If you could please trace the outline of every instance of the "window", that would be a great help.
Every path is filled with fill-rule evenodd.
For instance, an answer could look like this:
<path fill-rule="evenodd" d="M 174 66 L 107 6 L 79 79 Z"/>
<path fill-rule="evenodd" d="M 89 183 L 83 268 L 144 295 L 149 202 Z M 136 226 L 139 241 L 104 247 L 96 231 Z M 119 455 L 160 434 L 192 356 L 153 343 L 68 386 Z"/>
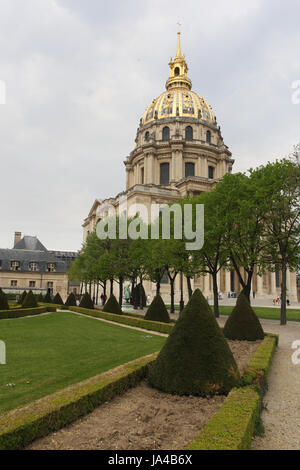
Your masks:
<path fill-rule="evenodd" d="M 48 293 L 53 294 L 53 282 L 48 282 L 47 285 L 47 289 Z"/>
<path fill-rule="evenodd" d="M 35 288 L 36 286 L 36 281 L 29 281 L 29 287 L 31 288 Z"/>
<path fill-rule="evenodd" d="M 145 134 L 145 138 L 144 136 L 146 142 L 147 141 L 148 141 L 150 137 L 149 131 L 148 130 Z"/>
<path fill-rule="evenodd" d="M 175 76 L 178 76 L 180 73 L 180 71 L 179 67 L 176 67 L 174 71 Z"/>
<path fill-rule="evenodd" d="M 141 170 L 141 184 L 144 184 L 144 167 L 142 167 Z"/>
<path fill-rule="evenodd" d="M 165 126 L 162 131 L 162 140 L 165 141 L 166 141 L 170 139 L 170 130 L 168 126 Z"/>
<path fill-rule="evenodd" d="M 33 271 L 38 271 L 38 263 L 36 262 L 31 262 L 30 265 L 30 270 Z"/>
<path fill-rule="evenodd" d="M 214 167 L 210 166 L 208 166 L 208 178 L 210 179 L 214 179 Z"/>
<path fill-rule="evenodd" d="M 2 260 L 0 260 L 0 270 L 2 267 Z"/>
<path fill-rule="evenodd" d="M 187 162 L 186 164 L 185 162 L 185 177 L 194 176 L 195 176 L 195 164 L 191 162 Z"/>
<path fill-rule="evenodd" d="M 234 271 L 230 271 L 230 288 L 231 292 L 235 292 L 235 273 Z"/>
<path fill-rule="evenodd" d="M 160 184 L 169 184 L 169 163 L 163 163 L 161 164 L 160 165 Z"/>
<path fill-rule="evenodd" d="M 280 286 L 280 274 L 279 270 L 276 270 L 275 273 L 276 284 L 276 288 L 279 288 Z"/>
<path fill-rule="evenodd" d="M 19 271 L 20 269 L 20 262 L 18 261 L 12 261 L 11 264 L 11 269 L 14 271 Z"/>
<path fill-rule="evenodd" d="M 208 130 L 206 133 L 206 141 L 207 143 L 211 143 L 211 132 Z"/>
<path fill-rule="evenodd" d="M 187 126 L 185 129 L 185 139 L 188 140 L 193 140 L 193 128 L 191 126 Z"/>
<path fill-rule="evenodd" d="M 47 271 L 50 272 L 54 272 L 55 270 L 55 264 L 53 263 L 48 263 L 47 267 Z"/>
<path fill-rule="evenodd" d="M 11 280 L 11 287 L 17 287 L 17 280 Z"/>

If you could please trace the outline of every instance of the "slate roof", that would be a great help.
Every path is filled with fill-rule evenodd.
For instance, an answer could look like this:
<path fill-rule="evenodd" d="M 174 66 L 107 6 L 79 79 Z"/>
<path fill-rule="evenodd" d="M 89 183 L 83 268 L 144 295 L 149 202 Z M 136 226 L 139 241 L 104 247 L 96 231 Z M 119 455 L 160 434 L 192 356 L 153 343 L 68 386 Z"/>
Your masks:
<path fill-rule="evenodd" d="M 49 263 L 55 263 L 55 273 L 66 273 L 72 263 L 77 256 L 77 252 L 70 252 L 48 251 L 44 245 L 39 241 L 37 237 L 28 236 L 24 236 L 15 246 L 13 249 L 0 249 L 0 271 L 12 271 L 11 266 L 12 261 L 20 261 L 20 268 L 17 272 L 31 272 L 30 263 L 34 262 L 38 263 L 38 270 L 35 272 L 48 272 L 47 268 Z"/>

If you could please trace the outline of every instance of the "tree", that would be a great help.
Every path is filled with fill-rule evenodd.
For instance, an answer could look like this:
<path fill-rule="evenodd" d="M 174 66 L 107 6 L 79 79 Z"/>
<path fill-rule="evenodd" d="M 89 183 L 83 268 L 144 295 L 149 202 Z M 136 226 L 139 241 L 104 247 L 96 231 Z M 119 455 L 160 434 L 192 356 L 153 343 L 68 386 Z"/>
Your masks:
<path fill-rule="evenodd" d="M 27 308 L 34 308 L 38 307 L 38 305 L 35 297 L 32 291 L 30 290 L 26 296 L 22 304 L 22 307 L 26 309 Z"/>
<path fill-rule="evenodd" d="M 0 289 L 0 310 L 9 310 L 9 306 L 6 294 Z"/>
<path fill-rule="evenodd" d="M 115 296 L 112 294 L 104 306 L 102 310 L 104 312 L 119 314 L 121 314 L 123 313 L 119 304 Z"/>
<path fill-rule="evenodd" d="M 250 293 L 252 280 L 256 265 L 259 269 L 262 263 L 263 253 L 265 247 L 263 219 L 263 206 L 256 194 L 256 186 L 253 181 L 252 174 L 249 178 L 246 174 L 239 173 L 235 174 L 226 174 L 221 182 L 216 186 L 215 190 L 220 206 L 220 212 L 222 216 L 224 235 L 224 256 L 226 256 L 237 273 L 239 281 L 247 298 L 250 303 Z"/>
<path fill-rule="evenodd" d="M 57 293 L 54 298 L 53 301 L 53 303 L 59 305 L 63 305 L 64 303 L 59 293 Z"/>
<path fill-rule="evenodd" d="M 94 305 L 92 300 L 88 292 L 86 292 L 83 296 L 80 302 L 79 307 L 80 307 L 88 309 L 94 309 Z"/>
<path fill-rule="evenodd" d="M 264 250 L 264 268 L 268 268 L 271 271 L 280 270 L 282 275 L 281 286 L 281 324 L 286 325 L 286 298 L 287 284 L 286 279 L 288 267 L 292 272 L 299 268 L 300 250 L 300 167 L 296 159 L 281 159 L 283 160 L 270 163 L 255 170 L 251 170 L 251 177 L 256 186 L 256 199 L 263 208 L 263 232 L 262 236 L 265 245 Z"/>
<path fill-rule="evenodd" d="M 260 340 L 264 339 L 264 332 L 259 320 L 243 292 L 238 297 L 236 305 L 233 310 L 231 314 L 228 318 L 225 324 L 223 332 L 226 338 L 233 340 L 240 340 L 253 341 Z"/>
<path fill-rule="evenodd" d="M 148 309 L 144 318 L 145 320 L 162 322 L 166 323 L 170 323 L 170 318 L 168 312 L 164 303 L 160 295 L 156 295 L 158 296 L 155 296 L 151 304 Z"/>
<path fill-rule="evenodd" d="M 75 306 L 77 305 L 76 298 L 74 294 L 75 293 L 70 293 L 65 303 L 65 305 L 70 307 L 71 306 Z"/>
<path fill-rule="evenodd" d="M 21 306 L 23 302 L 26 297 L 27 293 L 28 292 L 24 291 L 23 292 L 19 298 L 18 302 Z"/>
<path fill-rule="evenodd" d="M 197 289 L 192 296 L 155 361 L 150 370 L 149 377 L 149 383 L 154 387 L 165 392 L 181 395 L 195 395 L 204 396 L 218 394 L 228 394 L 232 387 L 239 385 L 240 377 L 236 363 L 222 332 L 217 322 L 201 292 Z"/>

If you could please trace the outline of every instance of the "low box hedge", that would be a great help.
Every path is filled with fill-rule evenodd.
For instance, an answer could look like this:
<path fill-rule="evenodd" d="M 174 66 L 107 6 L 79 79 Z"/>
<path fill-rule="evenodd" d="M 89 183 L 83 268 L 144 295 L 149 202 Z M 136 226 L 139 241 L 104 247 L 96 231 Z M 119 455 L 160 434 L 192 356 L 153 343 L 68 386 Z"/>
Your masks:
<path fill-rule="evenodd" d="M 262 406 L 262 398 L 267 386 L 268 373 L 275 350 L 279 339 L 278 335 L 266 334 L 264 339 L 251 357 L 247 368 L 242 377 L 242 386 L 231 391 L 219 410 L 208 422 L 197 438 L 189 445 L 188 450 L 246 450 L 250 448 L 252 437 L 259 419 Z"/>
<path fill-rule="evenodd" d="M 137 318 L 131 316 L 114 314 L 113 313 L 103 312 L 100 310 L 96 310 L 86 309 L 79 307 L 72 307 L 68 310 L 94 317 L 103 319 L 114 322 L 152 331 L 168 334 L 172 331 L 173 325 L 159 322 L 155 322 Z"/>
<path fill-rule="evenodd" d="M 197 438 L 188 446 L 188 450 L 246 450 L 250 448 L 252 436 L 255 428 L 256 423 L 259 417 L 260 401 L 258 393 L 251 387 L 244 387 L 231 390 L 220 409 L 208 422 Z"/>
<path fill-rule="evenodd" d="M 27 309 L 16 309 L 6 310 L 0 311 L 0 320 L 7 319 L 19 318 L 29 316 L 38 315 L 42 313 L 51 312 L 57 311 L 55 310 L 57 309 L 53 307 L 41 306 L 39 307 Z"/>
<path fill-rule="evenodd" d="M 0 450 L 15 450 L 23 448 L 28 445 L 34 440 L 62 428 L 94 410 L 99 405 L 123 393 L 129 388 L 136 386 L 147 374 L 149 364 L 155 360 L 157 353 L 155 353 L 135 360 L 99 375 L 68 387 L 62 390 L 31 403 L 22 408 L 13 410 L 0 416 Z"/>

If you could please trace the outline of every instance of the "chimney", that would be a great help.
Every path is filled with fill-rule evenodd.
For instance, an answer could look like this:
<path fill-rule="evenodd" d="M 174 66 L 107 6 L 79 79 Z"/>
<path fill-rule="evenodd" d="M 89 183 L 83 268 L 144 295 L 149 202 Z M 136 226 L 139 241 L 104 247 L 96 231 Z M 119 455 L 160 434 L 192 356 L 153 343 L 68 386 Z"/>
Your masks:
<path fill-rule="evenodd" d="M 22 236 L 21 232 L 15 232 L 14 237 L 14 246 L 20 241 Z"/>

